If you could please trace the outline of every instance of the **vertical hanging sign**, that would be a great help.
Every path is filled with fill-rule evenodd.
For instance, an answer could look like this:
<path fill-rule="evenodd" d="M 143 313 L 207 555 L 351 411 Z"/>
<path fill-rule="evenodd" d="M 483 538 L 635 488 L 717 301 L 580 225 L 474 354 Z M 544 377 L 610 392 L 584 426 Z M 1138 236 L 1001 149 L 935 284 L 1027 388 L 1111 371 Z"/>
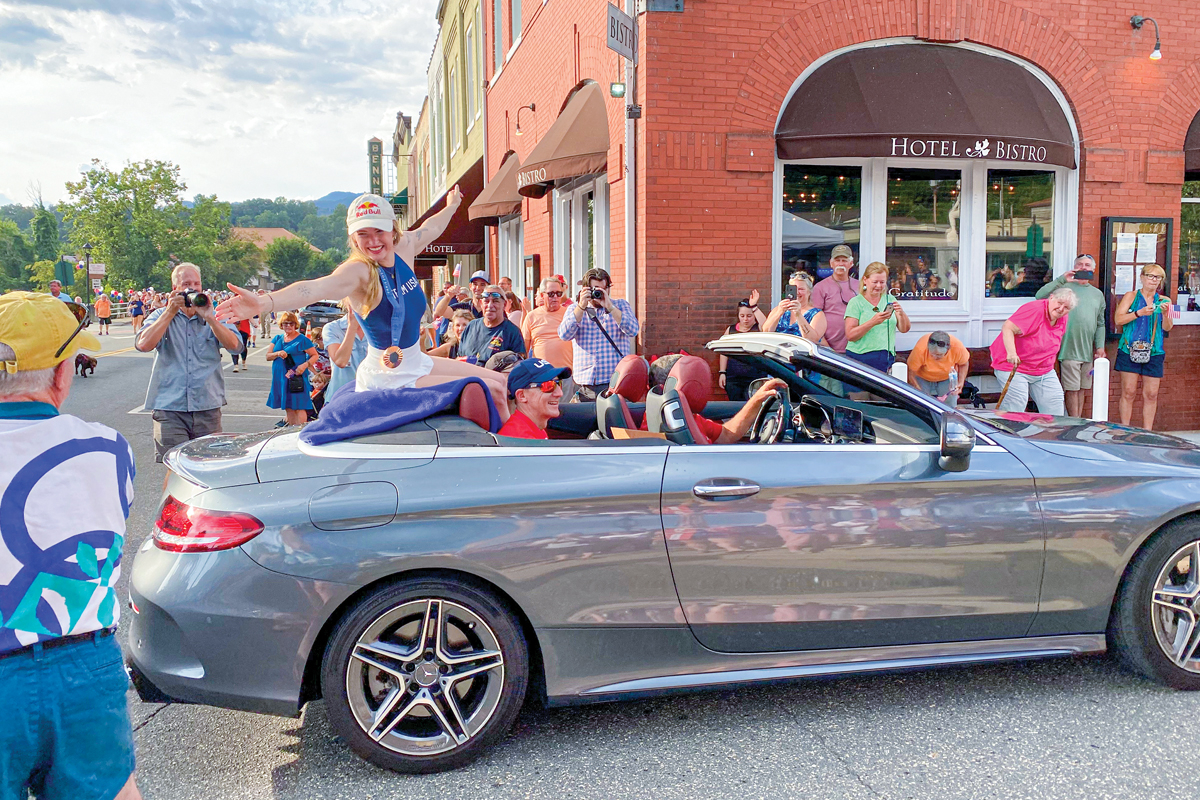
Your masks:
<path fill-rule="evenodd" d="M 382 195 L 382 141 L 377 138 L 371 138 L 368 142 L 370 193 L 377 195 Z"/>
<path fill-rule="evenodd" d="M 636 60 L 636 29 L 630 16 L 609 2 L 607 17 L 607 45 L 609 49 L 632 61 Z"/>

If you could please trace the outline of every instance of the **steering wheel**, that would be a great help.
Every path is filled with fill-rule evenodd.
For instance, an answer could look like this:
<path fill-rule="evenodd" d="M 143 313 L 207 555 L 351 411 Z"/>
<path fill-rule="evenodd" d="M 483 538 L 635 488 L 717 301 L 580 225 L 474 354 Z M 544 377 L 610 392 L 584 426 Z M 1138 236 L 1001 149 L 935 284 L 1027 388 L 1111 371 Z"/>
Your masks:
<path fill-rule="evenodd" d="M 818 401 L 814 399 L 808 394 L 801 398 L 797 417 L 798 425 L 802 434 L 811 441 L 823 443 L 830 443 L 833 438 L 833 429 L 831 417 L 827 409 Z M 814 430 L 809 424 L 808 419 L 809 414 L 815 415 L 815 419 L 819 420 L 818 430 Z"/>
<path fill-rule="evenodd" d="M 760 408 L 751 432 L 750 440 L 762 444 L 773 444 L 779 442 L 786 431 L 792 416 L 792 409 L 787 389 L 776 389 L 773 396 L 767 399 Z"/>

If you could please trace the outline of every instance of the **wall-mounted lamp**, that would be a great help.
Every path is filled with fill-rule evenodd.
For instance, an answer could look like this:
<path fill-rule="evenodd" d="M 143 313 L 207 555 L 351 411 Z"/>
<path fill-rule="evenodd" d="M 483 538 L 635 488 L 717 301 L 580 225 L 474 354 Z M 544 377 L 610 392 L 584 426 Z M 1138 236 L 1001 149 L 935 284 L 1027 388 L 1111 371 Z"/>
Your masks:
<path fill-rule="evenodd" d="M 623 82 L 612 82 L 610 85 L 610 96 L 614 98 L 623 98 L 626 93 L 626 84 Z"/>
<path fill-rule="evenodd" d="M 516 116 L 515 134 L 520 137 L 524 132 L 520 125 L 520 110 L 528 109 L 532 112 L 536 112 L 536 106 L 533 102 L 527 105 L 518 108 Z"/>
<path fill-rule="evenodd" d="M 1148 58 L 1155 61 L 1162 59 L 1159 28 L 1155 19 L 1136 15 L 1131 17 L 1130 22 L 1133 29 L 1140 30 L 1145 22 L 1149 21 L 1153 23 L 1155 30 L 1156 39 L 1154 49 Z"/>

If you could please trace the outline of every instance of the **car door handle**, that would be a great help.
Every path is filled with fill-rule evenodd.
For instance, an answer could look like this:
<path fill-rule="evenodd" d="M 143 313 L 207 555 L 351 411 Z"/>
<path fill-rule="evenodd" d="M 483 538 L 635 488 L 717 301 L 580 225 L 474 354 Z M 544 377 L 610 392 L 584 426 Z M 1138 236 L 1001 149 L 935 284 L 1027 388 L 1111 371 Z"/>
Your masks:
<path fill-rule="evenodd" d="M 762 489 L 759 485 L 742 479 L 734 478 L 715 478 L 696 484 L 693 488 L 693 494 L 700 499 L 713 500 L 728 500 L 752 496 L 758 493 Z"/>

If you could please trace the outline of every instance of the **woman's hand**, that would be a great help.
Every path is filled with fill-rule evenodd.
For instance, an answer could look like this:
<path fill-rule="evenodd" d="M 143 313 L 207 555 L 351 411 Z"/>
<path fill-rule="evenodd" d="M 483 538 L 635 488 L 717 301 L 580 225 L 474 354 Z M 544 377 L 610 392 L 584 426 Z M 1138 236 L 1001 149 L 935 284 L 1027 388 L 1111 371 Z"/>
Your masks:
<path fill-rule="evenodd" d="M 260 314 L 262 309 L 262 301 L 267 295 L 260 296 L 249 290 L 227 283 L 230 290 L 234 292 L 234 296 L 227 299 L 219 304 L 216 309 L 216 320 L 234 322 L 249 319 Z"/>
<path fill-rule="evenodd" d="M 1008 351 L 1006 358 L 1007 362 L 1015 368 L 1021 363 L 1021 360 L 1017 354 L 1013 351 Z"/>
<path fill-rule="evenodd" d="M 752 289 L 749 296 L 749 302 L 751 307 L 755 307 L 759 304 L 760 295 L 759 291 L 756 289 Z"/>
<path fill-rule="evenodd" d="M 726 374 L 721 373 L 718 378 L 718 384 L 723 391 L 726 387 Z"/>

